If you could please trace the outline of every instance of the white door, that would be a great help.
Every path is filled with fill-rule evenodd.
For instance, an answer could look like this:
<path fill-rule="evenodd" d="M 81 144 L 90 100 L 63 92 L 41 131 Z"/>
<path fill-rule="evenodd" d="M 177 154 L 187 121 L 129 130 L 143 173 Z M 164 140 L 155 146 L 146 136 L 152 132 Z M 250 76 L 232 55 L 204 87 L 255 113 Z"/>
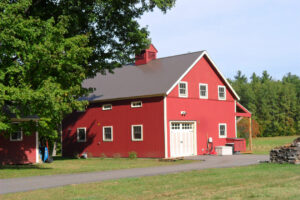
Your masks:
<path fill-rule="evenodd" d="M 194 155 L 194 145 L 195 138 L 194 140 L 195 134 L 195 126 L 194 122 L 171 122 L 170 129 L 170 143 L 171 157 L 177 157 Z"/>

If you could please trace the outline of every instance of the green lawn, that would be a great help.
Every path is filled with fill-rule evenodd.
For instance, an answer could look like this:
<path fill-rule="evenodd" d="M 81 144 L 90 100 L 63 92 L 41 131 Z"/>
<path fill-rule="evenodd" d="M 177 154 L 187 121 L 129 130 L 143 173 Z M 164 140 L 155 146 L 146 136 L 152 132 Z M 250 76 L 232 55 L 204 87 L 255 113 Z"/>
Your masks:
<path fill-rule="evenodd" d="M 63 187 L 19 193 L 2 195 L 0 199 L 28 200 L 49 199 L 68 199 L 86 200 L 109 199 L 119 200 L 120 199 L 187 199 L 262 199 L 266 200 L 279 199 L 299 199 L 300 193 L 300 165 L 259 164 L 251 166 L 234 168 L 214 169 L 187 172 L 149 177 L 135 178 L 130 178 L 96 183 L 73 185 Z"/>
<path fill-rule="evenodd" d="M 253 139 L 253 153 L 256 154 L 269 154 L 269 152 L 272 148 L 292 143 L 293 140 L 300 136 L 280 136 L 278 137 L 258 137 Z"/>
<path fill-rule="evenodd" d="M 103 159 L 99 158 L 81 159 L 67 159 L 57 158 L 53 163 L 49 164 L 46 163 L 42 164 L 28 165 L 14 165 L 0 166 L 0 179 L 7 178 L 23 177 L 44 175 L 63 174 L 77 173 L 86 172 L 99 171 L 120 169 L 135 168 L 156 166 L 169 165 L 189 163 L 194 161 L 180 160 L 173 162 L 164 162 L 157 159 L 142 159 L 140 158 L 132 160 L 125 158 L 112 158 L 114 159 L 107 158 Z"/>

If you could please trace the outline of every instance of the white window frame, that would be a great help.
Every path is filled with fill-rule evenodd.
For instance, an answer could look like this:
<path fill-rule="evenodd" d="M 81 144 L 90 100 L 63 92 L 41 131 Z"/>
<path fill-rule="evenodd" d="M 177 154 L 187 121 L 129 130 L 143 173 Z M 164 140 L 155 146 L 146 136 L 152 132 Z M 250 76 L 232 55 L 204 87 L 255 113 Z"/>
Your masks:
<path fill-rule="evenodd" d="M 225 123 L 219 123 L 219 124 L 218 128 L 219 126 L 219 138 L 227 138 L 227 124 Z M 225 126 L 225 135 L 221 135 L 220 133 L 221 131 L 221 127 L 220 129 L 221 126 Z"/>
<path fill-rule="evenodd" d="M 86 142 L 87 136 L 86 127 L 78 127 L 77 130 L 77 142 Z M 79 129 L 84 129 L 85 131 L 85 140 L 80 140 L 79 137 Z"/>
<path fill-rule="evenodd" d="M 224 86 L 219 85 L 218 88 L 218 100 L 226 100 L 226 87 Z M 224 97 L 220 97 L 219 87 L 220 88 L 224 88 Z"/>
<path fill-rule="evenodd" d="M 134 108 L 142 107 L 142 101 L 135 101 L 131 102 L 131 107 Z M 141 104 L 139 105 L 134 105 L 136 104 Z"/>
<path fill-rule="evenodd" d="M 188 96 L 188 82 L 184 81 L 180 81 L 178 84 L 178 91 L 179 97 L 182 97 L 187 98 Z M 185 84 L 186 86 L 186 94 L 181 94 L 180 91 L 180 84 Z"/>
<path fill-rule="evenodd" d="M 132 141 L 143 141 L 143 125 L 132 125 L 131 127 L 131 131 Z M 135 139 L 134 136 L 134 127 L 141 127 L 141 139 Z"/>
<path fill-rule="evenodd" d="M 102 106 L 102 110 L 112 110 L 112 104 L 103 104 Z M 110 106 L 110 108 L 105 108 L 106 106 Z"/>
<path fill-rule="evenodd" d="M 208 99 L 208 84 L 203 83 L 199 83 L 199 98 L 202 99 Z M 201 86 L 206 86 L 206 95 L 204 96 L 201 95 Z"/>
<path fill-rule="evenodd" d="M 103 126 L 103 141 L 108 142 L 112 142 L 113 140 L 113 126 Z M 105 136 L 105 128 L 111 128 L 111 139 L 106 139 Z"/>
<path fill-rule="evenodd" d="M 21 127 L 20 130 L 19 130 L 15 132 L 20 132 L 21 134 L 21 138 L 17 139 L 13 139 L 12 136 L 12 132 L 10 135 L 10 141 L 14 142 L 19 141 L 23 141 L 23 131 Z"/>

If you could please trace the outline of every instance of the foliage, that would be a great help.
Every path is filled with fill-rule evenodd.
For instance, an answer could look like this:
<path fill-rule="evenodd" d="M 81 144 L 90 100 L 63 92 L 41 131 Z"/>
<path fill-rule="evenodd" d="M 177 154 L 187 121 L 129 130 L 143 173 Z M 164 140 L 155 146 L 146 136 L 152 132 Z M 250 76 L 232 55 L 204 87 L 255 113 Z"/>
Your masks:
<path fill-rule="evenodd" d="M 300 78 L 296 75 L 289 73 L 280 80 L 274 80 L 265 70 L 260 78 L 254 72 L 251 77 L 251 81 L 248 81 L 246 77 L 239 71 L 233 80 L 230 80 L 233 87 L 240 96 L 241 100 L 240 99 L 241 104 L 248 108 L 253 115 L 253 118 L 258 122 L 259 126 L 260 136 L 279 136 L 300 134 Z"/>
<path fill-rule="evenodd" d="M 137 157 L 137 153 L 134 151 L 132 151 L 128 153 L 129 155 L 129 159 L 136 159 Z"/>
<path fill-rule="evenodd" d="M 43 21 L 37 17 L 27 17 L 25 12 L 31 5 L 31 0 L 23 0 L 12 3 L 9 1 L 1 1 L 0 6 L 0 39 L 1 43 L 0 54 L 0 108 L 0 130 L 13 131 L 14 128 L 10 121 L 11 113 L 15 114 L 18 119 L 24 116 L 30 116 L 37 115 L 41 118 L 37 125 L 31 121 L 22 123 L 23 130 L 26 134 L 30 134 L 33 130 L 37 129 L 42 136 L 55 138 L 59 129 L 59 125 L 64 115 L 71 112 L 75 109 L 83 108 L 87 103 L 83 101 L 80 102 L 76 99 L 87 92 L 81 87 L 81 83 L 86 77 L 83 65 L 87 64 L 87 60 L 92 53 L 92 48 L 88 47 L 88 39 L 87 35 L 79 35 L 68 37 L 64 37 L 68 32 L 69 18 L 65 16 L 60 16 L 56 23 L 53 17 Z"/>
<path fill-rule="evenodd" d="M 50 145 L 57 139 L 63 117 L 74 110 L 83 110 L 88 103 L 84 101 L 78 101 L 79 97 L 86 95 L 89 91 L 81 86 L 83 80 L 94 75 L 98 72 L 105 73 L 107 68 L 111 73 L 114 68 L 131 61 L 133 55 L 150 44 L 148 29 L 139 26 L 137 19 L 144 13 L 157 8 L 165 12 L 174 5 L 175 0 L 135 0 L 131 1 L 115 0 L 104 1 L 100 0 L 26 0 L 13 1 L 9 0 L 0 0 L 0 112 L 0 131 L 8 133 L 15 130 L 11 123 L 11 116 L 12 112 L 18 118 L 35 115 L 39 116 L 40 120 L 37 125 L 32 121 L 19 124 L 27 135 L 38 130 L 42 139 L 50 140 Z"/>
<path fill-rule="evenodd" d="M 249 137 L 249 122 L 248 118 L 244 118 L 239 122 L 237 127 L 238 137 L 243 138 L 244 138 L 248 139 Z M 259 136 L 259 126 L 258 122 L 254 119 L 251 120 L 252 124 L 252 137 L 256 137 Z"/>
<path fill-rule="evenodd" d="M 94 49 L 93 53 L 85 67 L 86 75 L 93 76 L 98 72 L 105 73 L 107 68 L 110 72 L 116 67 L 120 67 L 122 64 L 132 62 L 132 55 L 139 52 L 144 49 L 150 44 L 149 33 L 145 27 L 140 27 L 137 20 L 146 12 L 152 11 L 155 7 L 165 12 L 175 4 L 175 0 L 132 0 L 128 1 L 120 0 L 41 0 L 33 0 L 33 6 L 28 10 L 27 14 L 31 16 L 38 16 L 44 19 L 48 19 L 53 17 L 56 22 L 62 14 L 70 17 L 70 22 L 67 28 L 68 32 L 68 36 L 74 36 L 80 34 L 89 34 L 89 46 Z"/>

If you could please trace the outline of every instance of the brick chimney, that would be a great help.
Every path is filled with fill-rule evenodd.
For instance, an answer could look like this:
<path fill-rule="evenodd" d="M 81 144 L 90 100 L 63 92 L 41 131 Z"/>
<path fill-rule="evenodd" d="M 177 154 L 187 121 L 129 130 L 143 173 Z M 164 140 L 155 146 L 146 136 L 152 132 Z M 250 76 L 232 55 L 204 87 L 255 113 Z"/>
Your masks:
<path fill-rule="evenodd" d="M 152 43 L 148 49 L 142 51 L 141 54 L 135 56 L 135 65 L 141 65 L 146 64 L 152 60 L 156 59 L 156 55 L 158 51 L 157 50 Z"/>

